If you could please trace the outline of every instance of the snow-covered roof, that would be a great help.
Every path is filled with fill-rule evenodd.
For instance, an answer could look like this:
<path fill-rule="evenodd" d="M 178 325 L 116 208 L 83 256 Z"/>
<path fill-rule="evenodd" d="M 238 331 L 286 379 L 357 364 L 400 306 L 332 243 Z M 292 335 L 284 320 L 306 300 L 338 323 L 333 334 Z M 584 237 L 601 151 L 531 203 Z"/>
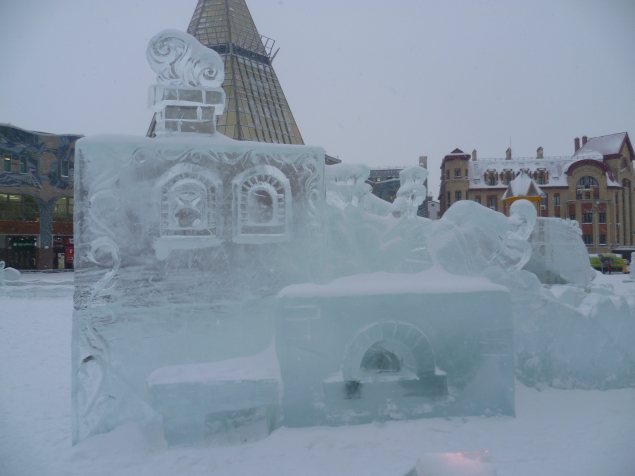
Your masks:
<path fill-rule="evenodd" d="M 469 162 L 469 187 L 478 189 L 482 188 L 501 189 L 507 188 L 507 184 L 503 181 L 499 179 L 495 185 L 489 185 L 489 182 L 485 179 L 485 175 L 491 172 L 498 174 L 509 172 L 515 177 L 519 175 L 521 171 L 530 176 L 537 172 L 544 171 L 548 173 L 548 182 L 540 187 L 567 187 L 566 172 L 568 168 L 574 161 L 571 157 L 547 157 L 540 159 L 535 158 L 501 159 L 481 159 Z M 597 160 L 602 160 L 602 156 L 597 156 Z"/>
<path fill-rule="evenodd" d="M 519 175 L 515 179 L 511 180 L 502 198 L 504 200 L 519 197 L 541 197 L 545 195 L 540 188 L 531 177 L 527 175 L 524 171 L 521 171 Z"/>
<path fill-rule="evenodd" d="M 627 136 L 626 132 L 613 134 L 591 138 L 574 154 L 574 158 L 579 158 L 599 154 L 604 156 L 607 155 L 620 154 L 624 141 Z"/>
<path fill-rule="evenodd" d="M 446 155 L 447 156 L 459 156 L 470 155 L 468 154 L 467 154 L 458 148 L 455 148 L 451 153 Z"/>

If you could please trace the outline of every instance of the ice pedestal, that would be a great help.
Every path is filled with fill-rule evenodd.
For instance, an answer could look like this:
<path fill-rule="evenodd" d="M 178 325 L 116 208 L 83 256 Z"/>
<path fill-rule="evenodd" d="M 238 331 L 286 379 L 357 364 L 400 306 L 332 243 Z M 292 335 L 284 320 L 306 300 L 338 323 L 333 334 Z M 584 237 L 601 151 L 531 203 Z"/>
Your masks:
<path fill-rule="evenodd" d="M 507 290 L 482 278 L 452 276 L 437 267 L 424 272 L 407 275 L 380 273 L 339 278 L 326 285 L 306 284 L 288 286 L 279 293 L 276 332 L 277 349 L 284 389 L 282 404 L 282 425 L 294 427 L 325 424 L 336 425 L 384 420 L 459 415 L 495 414 L 514 415 L 514 372 L 511 309 Z"/>
<path fill-rule="evenodd" d="M 220 433 L 230 434 L 236 432 L 240 442 L 267 435 L 277 426 L 280 401 L 281 382 L 279 368 L 274 347 L 270 346 L 265 352 L 251 357 L 245 357 L 210 363 L 169 366 L 158 369 L 151 373 L 146 382 L 152 408 L 161 414 L 166 442 L 171 445 L 200 443 L 204 438 L 211 438 Z"/>

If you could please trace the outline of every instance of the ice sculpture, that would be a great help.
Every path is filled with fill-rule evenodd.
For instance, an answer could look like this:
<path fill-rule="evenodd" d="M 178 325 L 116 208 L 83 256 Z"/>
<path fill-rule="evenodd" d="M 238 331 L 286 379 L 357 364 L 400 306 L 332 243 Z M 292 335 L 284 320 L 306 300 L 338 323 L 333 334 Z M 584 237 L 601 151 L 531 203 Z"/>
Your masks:
<path fill-rule="evenodd" d="M 572 284 L 589 285 L 595 276 L 595 272 L 588 264 L 588 252 L 583 242 L 578 238 L 582 233 L 577 222 L 558 218 L 539 218 L 529 240 L 532 246 L 531 260 L 525 265 L 525 269 L 535 274 L 543 283 L 552 284 Z"/>
<path fill-rule="evenodd" d="M 169 29 L 152 38 L 146 55 L 158 78 L 150 90 L 150 107 L 155 111 L 157 138 L 99 135 L 78 140 L 76 147 L 75 202 L 75 307 L 73 323 L 73 443 L 128 421 L 142 421 L 150 428 L 161 427 L 167 444 L 190 444 L 206 439 L 239 442 L 261 437 L 278 426 L 330 425 L 447 415 L 514 414 L 514 372 L 525 381 L 566 378 L 602 387 L 603 373 L 620 361 L 618 381 L 628 382 L 633 356 L 629 307 L 606 296 L 564 283 L 562 292 L 548 282 L 588 284 L 591 276 L 582 264 L 581 240 L 570 223 L 537 220 L 535 208 L 523 199 L 513 203 L 508 217 L 469 201 L 456 203 L 437 222 L 418 217 L 415 212 L 425 197 L 427 171 L 417 166 L 402 171 L 396 200 L 391 205 L 370 194 L 368 166 L 347 164 L 325 167 L 323 148 L 235 141 L 215 132 L 215 118 L 224 110 L 223 65 L 217 54 L 184 33 Z M 526 324 L 547 316 L 560 323 L 579 314 L 597 316 L 612 305 L 620 310 L 611 322 L 595 316 L 596 327 L 583 333 L 602 329 L 606 347 L 616 343 L 598 366 L 558 345 L 544 348 L 542 332 L 526 332 Z M 535 363 L 539 353 L 551 359 L 550 375 Z M 513 333 L 521 344 L 515 351 L 521 367 L 514 369 Z M 558 258 L 559 249 L 568 249 L 572 264 Z M 562 239 L 575 241 L 575 246 L 561 246 Z"/>
<path fill-rule="evenodd" d="M 21 273 L 17 270 L 13 268 L 9 267 L 5 268 L 5 262 L 0 260 L 0 286 L 6 281 L 17 281 L 21 278 Z"/>

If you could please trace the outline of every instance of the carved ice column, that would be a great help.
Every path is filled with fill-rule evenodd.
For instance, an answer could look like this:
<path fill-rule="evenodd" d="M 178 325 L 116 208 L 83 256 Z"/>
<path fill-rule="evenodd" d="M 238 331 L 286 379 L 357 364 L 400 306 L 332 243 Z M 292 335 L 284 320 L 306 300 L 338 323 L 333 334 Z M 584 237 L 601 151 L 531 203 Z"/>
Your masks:
<path fill-rule="evenodd" d="M 150 65 L 157 74 L 157 84 L 150 87 L 148 107 L 155 111 L 156 128 L 155 132 L 158 136 L 177 133 L 192 133 L 210 135 L 216 133 L 216 118 L 223 113 L 225 104 L 225 93 L 221 86 L 224 79 L 224 67 L 222 59 L 215 51 L 203 46 L 192 36 L 186 33 L 171 29 L 162 31 L 150 41 L 146 53 Z"/>

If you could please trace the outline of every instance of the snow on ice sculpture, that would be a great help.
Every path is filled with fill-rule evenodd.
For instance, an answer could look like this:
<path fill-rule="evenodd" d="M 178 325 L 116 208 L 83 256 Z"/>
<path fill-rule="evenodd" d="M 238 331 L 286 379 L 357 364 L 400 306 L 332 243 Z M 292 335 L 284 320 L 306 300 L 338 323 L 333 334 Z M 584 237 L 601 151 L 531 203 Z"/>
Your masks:
<path fill-rule="evenodd" d="M 273 359 L 269 367 L 277 369 L 275 351 L 265 352 L 274 340 L 275 295 L 286 285 L 320 279 L 323 248 L 324 150 L 318 147 L 239 142 L 215 132 L 212 119 L 225 107 L 221 85 L 223 72 L 216 53 L 201 46 L 192 36 L 170 30 L 155 36 L 148 47 L 148 57 L 158 75 L 158 85 L 151 88 L 151 105 L 157 113 L 157 138 L 99 135 L 82 139 L 77 145 L 76 204 L 76 288 L 73 324 L 73 442 L 107 431 L 127 421 L 161 422 L 168 442 L 187 442 L 239 421 L 249 421 L 265 432 L 276 422 L 280 387 L 276 373 L 254 371 L 241 383 L 229 371 L 208 380 L 207 365 L 231 370 L 237 360 L 259 355 Z M 170 367 L 189 366 L 197 377 L 170 380 Z M 213 398 L 209 399 L 210 387 L 224 389 Z"/>

